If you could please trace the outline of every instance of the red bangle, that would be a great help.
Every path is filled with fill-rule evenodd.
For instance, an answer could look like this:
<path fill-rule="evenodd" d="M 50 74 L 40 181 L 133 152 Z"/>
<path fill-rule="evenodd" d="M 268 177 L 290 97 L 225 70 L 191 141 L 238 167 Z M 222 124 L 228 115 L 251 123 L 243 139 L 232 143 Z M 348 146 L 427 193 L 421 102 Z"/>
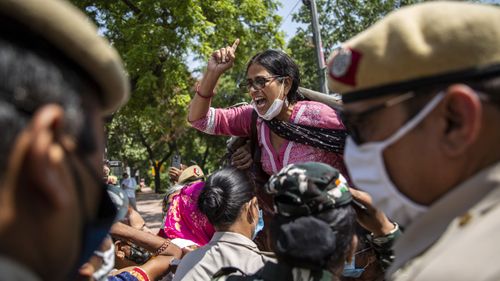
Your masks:
<path fill-rule="evenodd" d="M 146 272 L 141 268 L 139 267 L 135 267 L 131 270 L 133 271 L 129 271 L 130 274 L 135 277 L 140 281 L 149 281 L 150 279 Z"/>
<path fill-rule="evenodd" d="M 198 84 L 196 88 L 196 94 L 202 98 L 207 99 L 211 99 L 215 94 L 216 93 L 212 92 L 212 95 L 208 96 L 205 96 L 201 94 L 199 90 L 200 86 L 200 84 Z"/>

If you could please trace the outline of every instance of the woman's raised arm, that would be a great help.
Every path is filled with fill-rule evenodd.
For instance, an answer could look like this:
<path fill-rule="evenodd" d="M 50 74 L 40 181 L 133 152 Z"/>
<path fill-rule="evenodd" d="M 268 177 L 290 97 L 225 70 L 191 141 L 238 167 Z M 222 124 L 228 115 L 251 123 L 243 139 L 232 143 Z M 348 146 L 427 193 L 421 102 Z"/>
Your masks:
<path fill-rule="evenodd" d="M 234 65 L 235 55 L 236 50 L 240 41 L 236 39 L 232 46 L 225 47 L 213 52 L 208 62 L 207 69 L 197 87 L 195 96 L 193 98 L 190 105 L 188 115 L 188 121 L 195 121 L 205 117 L 209 109 L 211 103 L 211 99 L 214 94 L 214 90 L 218 80 L 222 74 Z"/>

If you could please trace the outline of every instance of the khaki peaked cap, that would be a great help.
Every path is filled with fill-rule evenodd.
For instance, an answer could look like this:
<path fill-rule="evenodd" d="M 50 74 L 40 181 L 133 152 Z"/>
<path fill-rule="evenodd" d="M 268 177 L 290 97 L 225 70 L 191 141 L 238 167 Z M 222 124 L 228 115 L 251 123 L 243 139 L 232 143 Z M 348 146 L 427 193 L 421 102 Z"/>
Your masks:
<path fill-rule="evenodd" d="M 333 52 L 328 65 L 329 87 L 332 91 L 340 93 L 344 102 L 349 102 L 412 90 L 419 86 L 433 85 L 439 83 L 458 82 L 481 77 L 500 76 L 500 8 L 488 5 L 459 2 L 429 2 L 406 7 L 391 13 L 366 30 L 342 44 L 340 48 Z"/>
<path fill-rule="evenodd" d="M 204 174 L 202 169 L 197 165 L 187 167 L 185 170 L 183 170 L 179 176 L 178 181 L 179 184 L 184 184 L 186 181 L 191 180 L 200 179 L 204 177 Z"/>
<path fill-rule="evenodd" d="M 122 61 L 117 52 L 104 38 L 98 35 L 96 27 L 91 22 L 81 11 L 65 0 L 0 0 L 0 16 L 9 18 L 27 27 L 30 31 L 46 40 L 89 74 L 91 78 L 95 80 L 101 91 L 100 96 L 104 105 L 103 114 L 109 114 L 115 111 L 128 100 L 130 89 L 129 82 Z"/>

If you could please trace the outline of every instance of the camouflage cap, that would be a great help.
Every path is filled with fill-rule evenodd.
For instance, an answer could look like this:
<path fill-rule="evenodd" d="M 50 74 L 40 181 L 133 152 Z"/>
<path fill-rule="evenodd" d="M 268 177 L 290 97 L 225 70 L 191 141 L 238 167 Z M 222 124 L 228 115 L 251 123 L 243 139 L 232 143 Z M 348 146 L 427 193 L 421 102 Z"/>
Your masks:
<path fill-rule="evenodd" d="M 352 198 L 347 182 L 340 172 L 327 164 L 316 162 L 305 162 L 307 163 L 293 164 L 289 165 L 276 174 L 271 177 L 265 186 L 267 192 L 274 195 L 274 199 L 276 211 L 281 215 L 288 217 L 295 217 L 311 215 L 342 206 L 351 204 Z"/>
<path fill-rule="evenodd" d="M 115 111 L 128 100 L 130 89 L 129 81 L 121 59 L 117 52 L 109 42 L 98 34 L 97 28 L 85 14 L 67 1 L 57 0 L 0 0 L 0 17 L 11 20 L 17 25 L 24 27 L 32 34 L 42 38 L 56 50 L 76 64 L 90 76 L 100 88 L 99 96 L 103 105 L 102 112 L 105 116 Z"/>
<path fill-rule="evenodd" d="M 332 54 L 328 64 L 329 88 L 333 91 L 342 94 L 342 101 L 346 103 L 382 96 L 388 94 L 401 93 L 414 90 L 419 87 L 433 86 L 437 84 L 462 82 L 473 79 L 500 76 L 500 14 L 500 8 L 490 5 L 459 2 L 441 2 L 437 1 L 409 6 L 391 13 L 366 30 L 346 42 Z"/>

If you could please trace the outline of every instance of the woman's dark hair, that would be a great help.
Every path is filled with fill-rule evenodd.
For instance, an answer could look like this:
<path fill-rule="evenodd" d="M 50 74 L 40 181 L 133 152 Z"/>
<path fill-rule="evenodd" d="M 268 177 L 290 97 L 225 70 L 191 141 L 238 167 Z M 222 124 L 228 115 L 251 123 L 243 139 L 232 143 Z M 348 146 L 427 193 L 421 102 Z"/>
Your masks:
<path fill-rule="evenodd" d="M 198 199 L 198 207 L 201 212 L 206 215 L 211 224 L 218 228 L 226 228 L 234 223 L 240 214 L 242 206 L 249 201 L 255 196 L 255 186 L 247 173 L 231 166 L 217 171 L 208 177 L 204 187 L 201 192 Z"/>
<path fill-rule="evenodd" d="M 329 270 L 333 272 L 340 267 L 344 266 L 345 259 L 348 253 L 351 249 L 351 241 L 356 232 L 356 214 L 353 208 L 349 205 L 329 210 L 318 214 L 307 216 L 291 218 L 280 215 L 276 215 L 271 225 L 271 231 L 273 247 L 279 261 L 293 267 L 305 268 L 318 271 L 323 270 Z"/>
<path fill-rule="evenodd" d="M 287 54 L 282 51 L 270 49 L 259 53 L 253 56 L 247 65 L 247 73 L 250 66 L 256 63 L 260 65 L 266 69 L 270 74 L 279 76 L 288 77 L 292 78 L 292 84 L 290 90 L 287 95 L 287 99 L 290 104 L 294 104 L 299 98 L 298 88 L 300 84 L 300 74 L 299 69 L 296 63 Z"/>

